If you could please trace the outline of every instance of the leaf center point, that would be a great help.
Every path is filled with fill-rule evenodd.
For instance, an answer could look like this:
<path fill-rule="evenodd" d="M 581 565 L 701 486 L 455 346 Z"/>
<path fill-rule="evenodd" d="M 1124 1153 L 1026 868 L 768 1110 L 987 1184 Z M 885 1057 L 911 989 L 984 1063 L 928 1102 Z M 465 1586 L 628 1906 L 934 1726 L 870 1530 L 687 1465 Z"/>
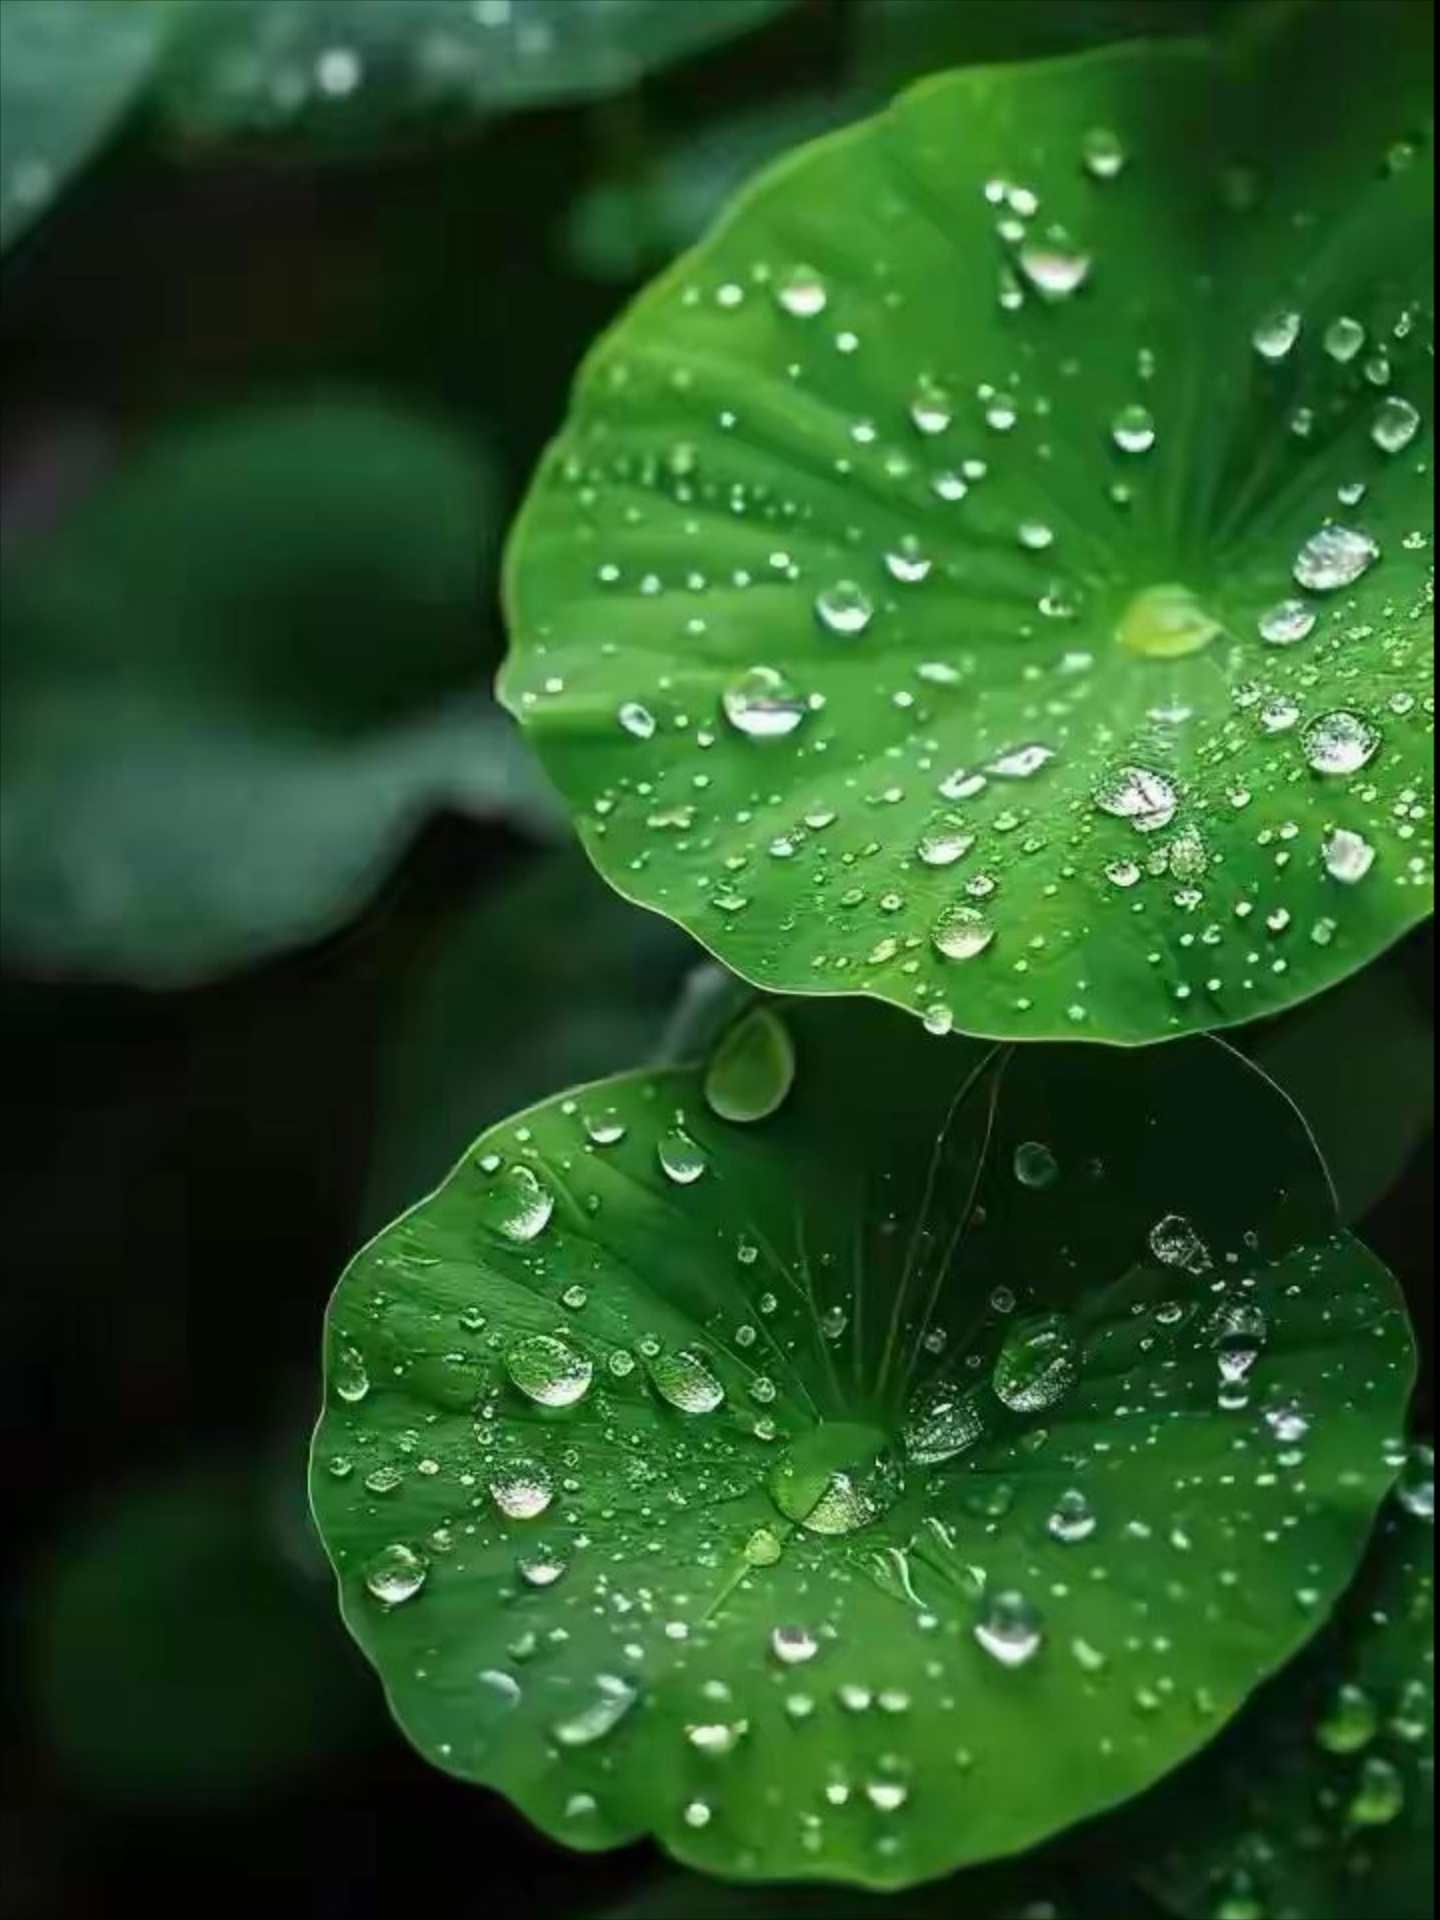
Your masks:
<path fill-rule="evenodd" d="M 1223 625 L 1187 586 L 1171 582 L 1149 588 L 1134 597 L 1123 612 L 1116 627 L 1116 639 L 1125 650 L 1149 659 L 1170 660 L 1200 652 L 1225 631 Z"/>

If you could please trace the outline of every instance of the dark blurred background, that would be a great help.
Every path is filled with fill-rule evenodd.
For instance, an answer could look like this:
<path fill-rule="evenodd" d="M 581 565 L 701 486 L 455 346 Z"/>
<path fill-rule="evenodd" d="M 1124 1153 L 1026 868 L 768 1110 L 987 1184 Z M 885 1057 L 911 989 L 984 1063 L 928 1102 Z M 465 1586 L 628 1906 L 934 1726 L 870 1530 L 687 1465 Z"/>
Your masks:
<path fill-rule="evenodd" d="M 595 103 L 519 113 L 344 165 L 216 154 L 182 166 L 137 121 L 5 261 L 0 323 L 8 368 L 0 481 L 6 582 L 6 856 L 20 872 L 4 982 L 5 1912 L 19 1920 L 92 1914 L 115 1901 L 164 1916 L 214 1893 L 323 1917 L 522 1909 L 535 1920 L 600 1908 L 647 1875 L 644 1855 L 580 1864 L 524 1830 L 503 1804 L 429 1770 L 403 1745 L 340 1626 L 303 1503 L 322 1308 L 347 1255 L 487 1123 L 539 1094 L 644 1057 L 658 1045 L 692 956 L 678 934 L 614 901 L 569 850 L 539 781 L 516 761 L 495 789 L 470 790 L 425 730 L 499 724 L 463 705 L 487 686 L 502 645 L 495 579 L 501 537 L 587 346 L 633 291 L 767 154 L 859 110 L 943 55 L 958 24 L 981 43 L 1004 12 L 972 0 L 901 0 L 894 40 L 856 25 L 866 0 L 806 0 L 756 30 Z M 1433 1200 L 1421 1150 L 1397 1185 L 1387 1162 L 1364 1227 L 1431 1325 Z M 1346 1061 L 1382 1104 L 1432 1016 L 1428 935 L 1389 965 L 1381 997 L 1402 1008 L 1371 1061 Z M 315 449 L 289 500 L 265 449 L 295 420 Z M 355 478 L 370 460 L 409 491 L 394 502 Z M 102 689 L 78 720 L 67 702 L 88 673 Z M 1083 25 L 1062 7 L 1049 24 L 1064 40 Z M 29 868 L 31 840 L 63 855 Z M 198 737 L 200 768 L 173 750 Z"/>

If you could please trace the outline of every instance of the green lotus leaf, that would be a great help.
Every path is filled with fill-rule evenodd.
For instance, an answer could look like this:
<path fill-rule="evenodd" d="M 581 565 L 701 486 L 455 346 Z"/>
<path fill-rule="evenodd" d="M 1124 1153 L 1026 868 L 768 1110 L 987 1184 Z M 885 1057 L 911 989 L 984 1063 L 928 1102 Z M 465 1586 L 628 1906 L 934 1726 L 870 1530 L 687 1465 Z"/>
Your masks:
<path fill-rule="evenodd" d="M 1435 1048 L 1433 1017 L 1421 1004 L 1402 967 L 1391 960 L 1374 966 L 1297 1012 L 1262 1038 L 1254 1053 L 1258 1065 L 1288 1093 L 1310 1123 L 1339 1194 L 1342 1218 L 1354 1226 L 1391 1193 L 1420 1155 L 1434 1132 Z"/>
<path fill-rule="evenodd" d="M 178 16 L 175 0 L 167 7 L 136 0 L 6 0 L 0 11 L 0 247 L 7 247 L 49 210 L 70 178 L 92 158 L 135 101 L 156 61 L 164 32 Z"/>
<path fill-rule="evenodd" d="M 506 1116 L 538 1099 L 548 1088 L 600 1077 L 654 1053 L 665 1032 L 671 1003 L 694 952 L 673 927 L 626 909 L 577 852 L 555 853 L 540 858 L 510 881 L 463 904 L 417 944 L 385 1010 L 365 1218 L 378 1231 L 412 1196 L 439 1184 L 480 1125 Z"/>
<path fill-rule="evenodd" d="M 1056 1879 L 1036 1867 L 1003 1867 L 980 1870 L 900 1898 L 863 1892 L 797 1888 L 778 1890 L 734 1886 L 677 1873 L 659 1878 L 631 1898 L 603 1910 L 600 1920 L 710 1920 L 955 1920 L 958 1914 L 966 1920 L 1080 1920 L 1081 1915 L 1095 1915 L 1100 1920 L 1139 1920 L 1155 1910 L 1133 1890 L 1092 1884 L 1100 1880 L 1093 1875 L 1081 1898 L 1052 1899 L 1042 1890 Z"/>
<path fill-rule="evenodd" d="M 1170 1839 L 1146 1878 L 1171 1910 L 1189 1920 L 1427 1920 L 1434 1912 L 1434 1582 L 1433 1452 L 1415 1454 L 1354 1592 L 1314 1650 L 1261 1696 L 1208 1756 L 1177 1778 L 1148 1826 L 1151 1859 L 1157 1834 Z"/>
<path fill-rule="evenodd" d="M 579 1849 L 606 1849 L 651 1833 L 683 1863 L 732 1880 L 828 1880 L 896 1890 L 1013 1852 L 1140 1792 L 1213 1737 L 1250 1692 L 1310 1638 L 1355 1570 L 1394 1464 L 1414 1358 L 1404 1311 L 1389 1276 L 1336 1222 L 1333 1197 L 1303 1122 L 1272 1085 L 1217 1041 L 1126 1054 L 935 1041 L 893 1010 L 809 1001 L 765 1010 L 786 1028 L 773 1100 L 756 1099 L 755 1049 L 742 1047 L 750 1120 L 723 1121 L 712 1106 L 728 1045 L 699 1065 L 631 1074 L 555 1099 L 484 1135 L 444 1185 L 355 1258 L 329 1312 L 327 1395 L 312 1462 L 312 1499 L 348 1619 L 413 1743 L 447 1771 L 505 1792 L 541 1829 Z"/>
<path fill-rule="evenodd" d="M 1431 249 L 1433 186 L 1427 141 L 1431 8 L 1337 1 L 1219 45 L 1167 43 L 942 78 L 767 174 L 704 245 L 657 284 L 596 350 L 518 526 L 507 567 L 513 650 L 502 682 L 608 879 L 630 898 L 679 920 L 733 969 L 770 989 L 873 994 L 975 1034 L 1141 1042 L 1272 1014 L 1352 972 L 1432 910 Z"/>
<path fill-rule="evenodd" d="M 245 1806 L 335 1762 L 376 1730 L 359 1668 L 315 1586 L 315 1552 L 296 1565 L 282 1536 L 274 1490 L 252 1469 L 212 1461 L 107 1493 L 104 1508 L 70 1525 L 15 1597 L 26 1638 L 26 1689 L 46 1759 L 71 1790 L 91 1800 L 171 1813 Z"/>
<path fill-rule="evenodd" d="M 632 87 L 645 75 L 757 26 L 779 12 L 790 0 L 507 0 L 268 0 L 206 0 L 179 42 L 160 93 L 160 111 L 177 136 L 198 146 L 288 142 L 310 153 L 360 151 L 451 122 L 463 126 L 507 111 L 587 100 Z"/>
<path fill-rule="evenodd" d="M 4 579 L 3 860 L 4 953 L 25 969 L 170 985 L 216 974 L 328 933 L 367 900 L 427 816 L 443 807 L 552 830 L 553 809 L 507 724 L 483 693 L 482 561 L 496 512 L 489 464 L 448 431 L 375 405 L 335 401 L 257 409 L 177 428 L 125 463 L 69 520 L 10 554 Z"/>

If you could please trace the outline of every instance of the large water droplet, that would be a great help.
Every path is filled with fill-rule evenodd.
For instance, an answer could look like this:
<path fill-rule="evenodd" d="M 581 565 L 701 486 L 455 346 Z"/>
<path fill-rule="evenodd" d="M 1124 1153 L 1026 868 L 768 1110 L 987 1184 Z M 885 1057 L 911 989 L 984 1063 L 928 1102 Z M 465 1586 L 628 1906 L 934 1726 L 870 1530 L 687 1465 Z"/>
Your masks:
<path fill-rule="evenodd" d="M 838 1536 L 858 1532 L 883 1518 L 904 1494 L 904 1467 L 888 1437 L 876 1428 L 830 1422 L 798 1438 L 770 1478 L 770 1494 L 782 1515 L 815 1534 Z"/>
<path fill-rule="evenodd" d="M 1315 610 L 1308 602 L 1291 597 L 1268 609 L 1261 617 L 1258 624 L 1261 637 L 1270 645 L 1287 646 L 1306 640 L 1314 631 L 1319 618 Z"/>
<path fill-rule="evenodd" d="M 787 1024 L 775 1013 L 761 1007 L 747 1015 L 723 1037 L 709 1064 L 704 1084 L 707 1103 L 720 1118 L 735 1124 L 753 1124 L 767 1119 L 781 1108 L 793 1087 L 796 1070 L 795 1048 Z"/>
<path fill-rule="evenodd" d="M 1378 1737 L 1381 1721 L 1379 1707 L 1371 1695 L 1358 1685 L 1346 1684 L 1339 1687 L 1331 1704 L 1315 1728 L 1315 1740 L 1327 1752 L 1344 1756 L 1361 1752 Z"/>
<path fill-rule="evenodd" d="M 343 1345 L 335 1354 L 331 1361 L 330 1380 L 337 1397 L 349 1404 L 359 1403 L 369 1394 L 371 1384 L 363 1357 L 357 1348 Z"/>
<path fill-rule="evenodd" d="M 1380 548 L 1374 539 L 1366 533 L 1339 525 L 1329 525 L 1312 535 L 1300 550 L 1294 566 L 1295 577 L 1300 585 L 1314 592 L 1332 592 L 1345 588 L 1363 577 L 1380 557 Z"/>
<path fill-rule="evenodd" d="M 828 291 L 823 278 L 811 266 L 797 265 L 783 276 L 776 286 L 775 295 L 777 302 L 786 313 L 796 318 L 809 319 L 817 317 L 824 312 L 828 302 Z"/>
<path fill-rule="evenodd" d="M 532 1401 L 549 1408 L 569 1407 L 583 1399 L 592 1384 L 593 1366 L 589 1360 L 556 1336 L 537 1335 L 523 1339 L 508 1351 L 505 1362 L 507 1372 L 513 1384 Z"/>
<path fill-rule="evenodd" d="M 1410 446 L 1417 436 L 1423 423 L 1421 415 L 1411 403 L 1397 396 L 1392 396 L 1383 401 L 1376 413 L 1371 428 L 1371 437 L 1377 447 L 1390 456 L 1397 455 Z"/>
<path fill-rule="evenodd" d="M 857 583 L 846 580 L 826 588 L 818 594 L 815 604 L 816 617 L 825 630 L 838 636 L 855 637 L 865 632 L 874 617 L 874 603 Z"/>
<path fill-rule="evenodd" d="M 1074 1386 L 1080 1377 L 1080 1350 L 1067 1315 L 1051 1313 L 1022 1320 L 1009 1331 L 995 1361 L 991 1383 L 996 1396 L 1013 1411 L 1027 1413 L 1044 1410 L 1058 1403 Z"/>
<path fill-rule="evenodd" d="M 1019 255 L 1021 269 L 1033 287 L 1048 300 L 1061 301 L 1073 296 L 1088 280 L 1093 263 L 1090 255 L 1079 248 L 1062 230 L 1052 229 L 1044 238 L 1029 240 L 1022 245 Z"/>
<path fill-rule="evenodd" d="M 1125 453 L 1135 455 L 1148 453 L 1156 445 L 1157 431 L 1154 416 L 1148 408 L 1141 404 L 1136 403 L 1125 406 L 1115 416 L 1112 425 L 1112 437 L 1116 446 Z"/>
<path fill-rule="evenodd" d="M 704 1415 L 715 1411 L 725 1400 L 725 1389 L 701 1358 L 691 1351 L 663 1352 L 647 1360 L 647 1372 L 656 1392 L 673 1408 L 688 1415 Z"/>
<path fill-rule="evenodd" d="M 1348 1807 L 1349 1820 L 1357 1827 L 1376 1828 L 1392 1825 L 1405 1811 L 1407 1795 L 1403 1775 L 1394 1763 L 1380 1756 L 1372 1756 L 1363 1761 L 1359 1786 Z"/>
<path fill-rule="evenodd" d="M 550 1223 L 555 1207 L 554 1197 L 529 1166 L 513 1163 L 503 1167 L 490 1178 L 478 1197 L 477 1212 L 483 1225 L 503 1238 L 517 1244 L 527 1244 L 537 1238 Z"/>
<path fill-rule="evenodd" d="M 1044 1642 L 1044 1622 L 1037 1608 L 1020 1593 L 1013 1591 L 1002 1591 L 989 1598 L 974 1629 L 974 1637 L 985 1652 L 1007 1669 L 1017 1669 L 1026 1665 L 1040 1652 Z"/>
<path fill-rule="evenodd" d="M 972 1388 L 968 1393 L 955 1383 L 949 1380 L 932 1383 L 916 1396 L 907 1415 L 904 1439 L 907 1458 L 919 1465 L 940 1465 L 971 1449 L 984 1435 L 984 1425 L 977 1391 Z"/>
<path fill-rule="evenodd" d="M 1012 780 L 1028 780 L 1056 759 L 1056 750 L 1045 743 L 1033 742 L 1007 751 L 988 763 L 985 771 L 991 776 Z"/>
<path fill-rule="evenodd" d="M 971 851 L 975 843 L 975 836 L 964 829 L 960 822 L 952 816 L 946 816 L 930 827 L 921 838 L 917 847 L 917 854 L 922 863 L 930 867 L 941 868 L 955 864 Z"/>
<path fill-rule="evenodd" d="M 934 947 L 946 959 L 965 961 L 980 956 L 992 943 L 996 935 L 993 924 L 983 910 L 958 902 L 944 909 L 933 925 L 931 936 Z"/>
<path fill-rule="evenodd" d="M 785 675 L 770 667 L 760 666 L 748 670 L 731 683 L 723 695 L 722 704 L 726 718 L 732 727 L 747 738 L 758 740 L 773 740 L 790 736 L 801 726 L 807 714 L 807 702 Z"/>
<path fill-rule="evenodd" d="M 775 1630 L 771 1638 L 771 1650 L 778 1663 L 786 1667 L 796 1667 L 808 1664 L 816 1658 L 820 1650 L 819 1643 L 815 1636 L 805 1629 L 796 1627 L 782 1627 Z"/>
<path fill-rule="evenodd" d="M 500 1512 L 509 1519 L 528 1520 L 540 1517 L 550 1508 L 554 1495 L 554 1484 L 546 1468 L 533 1460 L 522 1460 L 511 1463 L 491 1477 L 489 1488 L 492 1498 Z"/>
<path fill-rule="evenodd" d="M 594 1697 L 576 1712 L 558 1721 L 552 1728 L 553 1737 L 561 1747 L 572 1750 L 589 1748 L 605 1740 L 618 1728 L 637 1703 L 640 1691 L 634 1684 L 614 1676 L 602 1675 L 596 1680 Z"/>
<path fill-rule="evenodd" d="M 1339 316 L 1326 330 L 1324 337 L 1325 352 L 1338 364 L 1346 365 L 1353 361 L 1365 347 L 1367 336 L 1366 329 L 1362 323 L 1350 316 Z"/>
<path fill-rule="evenodd" d="M 1324 845 L 1324 858 L 1326 869 L 1330 876 L 1342 884 L 1354 885 L 1364 880 L 1372 870 L 1378 857 L 1375 847 L 1359 833 L 1348 829 L 1337 828 L 1328 835 Z"/>
<path fill-rule="evenodd" d="M 382 1547 L 367 1564 L 364 1575 L 365 1586 L 373 1597 L 388 1606 L 397 1606 L 413 1598 L 421 1590 L 428 1576 L 428 1562 L 425 1556 L 406 1545 L 397 1543 Z"/>
<path fill-rule="evenodd" d="M 1198 1275 L 1210 1269 L 1211 1256 L 1203 1238 L 1190 1220 L 1181 1214 L 1173 1213 L 1161 1218 L 1149 1232 L 1150 1251 L 1161 1265 Z"/>
<path fill-rule="evenodd" d="M 1139 766 L 1126 766 L 1118 769 L 1095 791 L 1096 804 L 1103 812 L 1132 824 L 1138 832 L 1152 833 L 1170 826 L 1178 810 L 1179 800 L 1175 787 L 1164 776 Z"/>
<path fill-rule="evenodd" d="M 657 1157 L 662 1170 L 668 1179 L 677 1186 L 686 1187 L 696 1184 L 707 1172 L 709 1163 L 705 1152 L 683 1127 L 677 1125 L 664 1134 L 657 1145 Z"/>
<path fill-rule="evenodd" d="M 1307 763 L 1315 772 L 1332 776 L 1352 775 L 1362 770 L 1374 757 L 1382 742 L 1381 731 L 1363 716 L 1348 710 L 1338 710 L 1318 718 L 1305 728 L 1302 738 Z"/>
<path fill-rule="evenodd" d="M 1252 336 L 1253 344 L 1257 353 L 1266 363 L 1277 364 L 1287 358 L 1299 340 L 1303 325 L 1303 316 L 1296 309 L 1278 308 L 1267 313 L 1257 325 Z"/>
<path fill-rule="evenodd" d="M 1060 1176 L 1059 1162 L 1051 1149 L 1041 1142 L 1024 1142 L 1016 1148 L 1013 1163 L 1015 1176 L 1021 1185 L 1033 1190 L 1043 1190 L 1053 1186 Z"/>

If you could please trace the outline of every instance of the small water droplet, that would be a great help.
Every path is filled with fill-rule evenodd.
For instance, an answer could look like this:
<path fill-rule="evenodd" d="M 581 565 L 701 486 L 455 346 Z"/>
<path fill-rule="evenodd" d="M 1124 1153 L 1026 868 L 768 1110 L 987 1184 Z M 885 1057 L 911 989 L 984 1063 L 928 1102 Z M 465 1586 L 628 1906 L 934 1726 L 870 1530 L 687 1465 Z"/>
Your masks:
<path fill-rule="evenodd" d="M 1002 1590 L 990 1599 L 974 1629 L 974 1637 L 985 1652 L 1007 1669 L 1017 1669 L 1025 1666 L 1040 1652 L 1044 1642 L 1043 1620 L 1037 1608 L 1019 1592 Z"/>
<path fill-rule="evenodd" d="M 1337 828 L 1328 835 L 1324 845 L 1324 859 L 1326 870 L 1332 878 L 1343 884 L 1354 885 L 1363 881 L 1372 870 L 1378 857 L 1375 847 L 1359 833 L 1348 829 Z"/>
<path fill-rule="evenodd" d="M 1137 403 L 1125 406 L 1116 415 L 1112 424 L 1112 437 L 1116 446 L 1126 454 L 1139 455 L 1150 452 L 1156 444 L 1157 430 L 1154 416 L 1146 406 Z"/>
<path fill-rule="evenodd" d="M 1164 776 L 1139 766 L 1126 766 L 1120 768 L 1096 790 L 1095 801 L 1100 810 L 1116 818 L 1129 822 L 1138 832 L 1153 833 L 1169 827 L 1180 807 L 1176 788 Z"/>
<path fill-rule="evenodd" d="M 1404 1778 L 1394 1763 L 1380 1756 L 1372 1756 L 1363 1761 L 1359 1786 L 1348 1807 L 1349 1818 L 1353 1825 L 1366 1828 L 1391 1826 L 1404 1812 L 1407 1798 Z"/>
<path fill-rule="evenodd" d="M 1346 365 L 1353 361 L 1364 348 L 1367 337 L 1366 329 L 1362 323 L 1350 316 L 1339 316 L 1327 329 L 1324 336 L 1325 351 L 1337 364 Z"/>
<path fill-rule="evenodd" d="M 1079 1544 L 1091 1538 L 1097 1529 L 1098 1521 L 1086 1495 L 1078 1489 L 1072 1489 L 1060 1494 L 1049 1518 L 1048 1529 L 1051 1536 L 1063 1544 Z"/>
<path fill-rule="evenodd" d="M 923 1389 L 913 1402 L 907 1415 L 904 1439 L 907 1457 L 916 1464 L 930 1466 L 943 1464 L 973 1447 L 984 1435 L 984 1423 L 974 1390 L 967 1392 L 952 1381 L 939 1381 Z"/>
<path fill-rule="evenodd" d="M 857 583 L 845 579 L 819 592 L 815 602 L 816 618 L 825 630 L 838 636 L 855 637 L 865 632 L 874 618 L 874 603 Z"/>
<path fill-rule="evenodd" d="M 1287 308 L 1278 308 L 1267 313 L 1257 325 L 1252 336 L 1253 345 L 1258 355 L 1268 363 L 1278 364 L 1287 358 L 1299 340 L 1303 326 L 1303 318 L 1298 310 Z"/>
<path fill-rule="evenodd" d="M 1371 437 L 1376 446 L 1389 456 L 1399 454 L 1411 445 L 1419 433 L 1423 423 L 1421 415 L 1411 403 L 1399 397 L 1392 396 L 1383 401 L 1376 413 L 1371 426 Z"/>
<path fill-rule="evenodd" d="M 828 290 L 822 277 L 811 266 L 797 265 L 783 276 L 776 286 L 775 295 L 777 302 L 786 313 L 799 319 L 812 319 L 823 313 L 828 305 Z"/>
<path fill-rule="evenodd" d="M 615 1108 L 585 1115 L 583 1123 L 586 1134 L 591 1143 L 599 1147 L 608 1147 L 620 1143 L 626 1136 L 628 1127 Z"/>
<path fill-rule="evenodd" d="M 1191 1221 L 1176 1212 L 1162 1217 L 1149 1232 L 1149 1247 L 1154 1257 L 1161 1265 L 1198 1275 L 1209 1270 L 1212 1264 L 1210 1254 L 1203 1239 Z"/>
<path fill-rule="evenodd" d="M 1435 1459 L 1433 1447 L 1418 1443 L 1409 1450 L 1398 1486 L 1396 1496 L 1403 1508 L 1415 1518 L 1434 1522 L 1434 1469 Z"/>
<path fill-rule="evenodd" d="M 1271 607 L 1261 617 L 1258 624 L 1261 637 L 1270 645 L 1287 646 L 1306 640 L 1314 631 L 1319 619 L 1315 609 L 1307 602 L 1291 597 Z"/>
<path fill-rule="evenodd" d="M 791 1668 L 808 1664 L 816 1658 L 820 1650 L 818 1641 L 809 1631 L 798 1627 L 782 1627 L 776 1629 L 771 1637 L 771 1649 L 775 1659 L 780 1665 Z"/>
<path fill-rule="evenodd" d="M 1081 155 L 1084 168 L 1096 180 L 1106 182 L 1114 181 L 1123 173 L 1127 163 L 1127 154 L 1120 137 L 1109 128 L 1095 128 L 1086 133 L 1082 140 Z"/>
<path fill-rule="evenodd" d="M 1092 257 L 1080 248 L 1060 229 L 1053 229 L 1042 239 L 1025 241 L 1018 254 L 1020 267 L 1033 288 L 1049 301 L 1062 301 L 1071 297 L 1083 287 L 1089 278 L 1093 263 Z"/>
<path fill-rule="evenodd" d="M 775 740 L 790 736 L 802 725 L 808 709 L 806 701 L 784 674 L 770 667 L 761 666 L 748 669 L 726 688 L 722 701 L 725 716 L 732 727 L 747 738 L 757 740 Z"/>
<path fill-rule="evenodd" d="M 653 713 L 639 702 L 626 702 L 617 710 L 620 727 L 633 738 L 644 741 L 652 739 L 657 731 L 657 722 Z"/>
<path fill-rule="evenodd" d="M 975 843 L 975 836 L 966 830 L 954 816 L 946 816 L 929 828 L 918 843 L 917 854 L 922 863 L 930 867 L 941 868 L 955 864 L 971 851 Z"/>
<path fill-rule="evenodd" d="M 707 1172 L 709 1163 L 705 1152 L 681 1126 L 677 1125 L 664 1134 L 657 1145 L 657 1158 L 664 1174 L 674 1185 L 686 1187 L 696 1184 Z"/>
<path fill-rule="evenodd" d="M 330 1378 L 335 1392 L 342 1401 L 351 1404 L 359 1403 L 369 1394 L 371 1384 L 363 1356 L 354 1346 L 343 1346 L 336 1353 L 331 1363 Z"/>
<path fill-rule="evenodd" d="M 1339 1687 L 1329 1707 L 1315 1728 L 1315 1740 L 1325 1751 L 1342 1756 L 1358 1753 L 1373 1743 L 1380 1731 L 1381 1719 L 1377 1703 L 1363 1688 L 1354 1684 L 1344 1684 Z"/>
<path fill-rule="evenodd" d="M 1029 1189 L 1040 1191 L 1053 1186 L 1060 1177 L 1059 1162 L 1050 1148 L 1042 1143 L 1032 1141 L 1023 1143 L 1016 1148 L 1013 1163 L 1014 1174 L 1019 1183 Z"/>

